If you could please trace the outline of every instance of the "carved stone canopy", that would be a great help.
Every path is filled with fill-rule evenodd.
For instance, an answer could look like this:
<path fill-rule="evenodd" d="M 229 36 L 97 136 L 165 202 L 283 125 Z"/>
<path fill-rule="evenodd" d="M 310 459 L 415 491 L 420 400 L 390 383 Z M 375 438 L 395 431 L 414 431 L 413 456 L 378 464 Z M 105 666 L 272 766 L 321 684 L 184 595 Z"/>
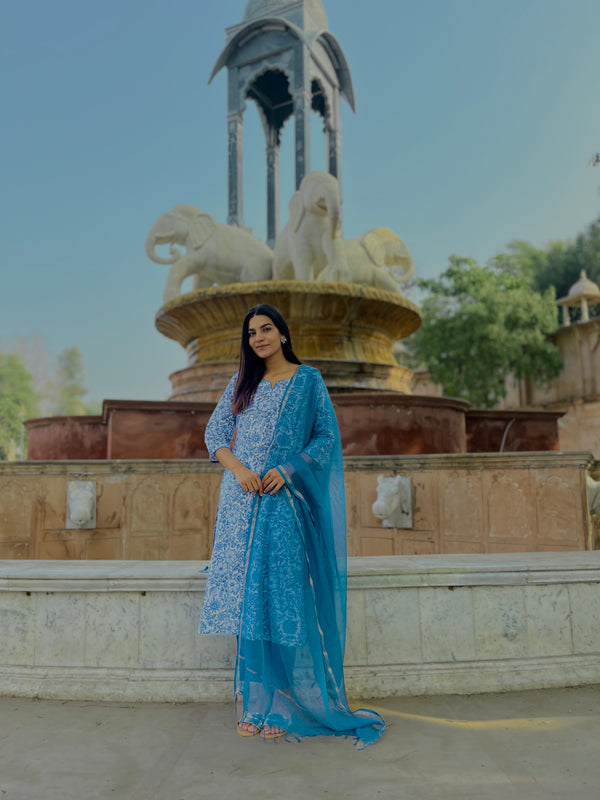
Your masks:
<path fill-rule="evenodd" d="M 293 115 L 295 122 L 295 157 L 296 189 L 311 170 L 310 116 L 314 111 L 321 116 L 326 137 L 327 171 L 339 179 L 341 174 L 341 131 L 340 98 L 344 98 L 355 111 L 354 91 L 349 67 L 340 45 L 328 28 L 327 18 L 321 0 L 249 0 L 242 22 L 227 29 L 227 41 L 213 68 L 209 81 L 225 66 L 228 72 L 228 116 L 229 200 L 228 224 L 243 226 L 243 115 L 249 98 L 256 103 L 265 133 L 267 145 L 267 243 L 272 247 L 279 231 L 279 156 L 282 128 Z"/>

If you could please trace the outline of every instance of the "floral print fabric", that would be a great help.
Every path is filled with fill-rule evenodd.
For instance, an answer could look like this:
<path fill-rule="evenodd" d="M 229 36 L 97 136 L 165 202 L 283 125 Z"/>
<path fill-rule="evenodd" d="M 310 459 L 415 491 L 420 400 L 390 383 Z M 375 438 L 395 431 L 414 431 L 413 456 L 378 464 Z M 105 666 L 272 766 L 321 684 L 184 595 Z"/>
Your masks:
<path fill-rule="evenodd" d="M 246 553 L 252 512 L 257 494 L 244 492 L 232 472 L 226 470 L 223 477 L 214 534 L 213 550 L 199 632 L 238 635 L 244 584 Z M 267 451 L 277 422 L 280 405 L 289 381 L 279 381 L 272 386 L 268 380 L 261 381 L 250 405 L 237 417 L 232 410 L 236 374 L 229 382 L 207 426 L 205 438 L 211 460 L 216 461 L 214 452 L 222 447 L 229 447 L 235 433 L 234 455 L 248 468 L 262 474 Z"/>

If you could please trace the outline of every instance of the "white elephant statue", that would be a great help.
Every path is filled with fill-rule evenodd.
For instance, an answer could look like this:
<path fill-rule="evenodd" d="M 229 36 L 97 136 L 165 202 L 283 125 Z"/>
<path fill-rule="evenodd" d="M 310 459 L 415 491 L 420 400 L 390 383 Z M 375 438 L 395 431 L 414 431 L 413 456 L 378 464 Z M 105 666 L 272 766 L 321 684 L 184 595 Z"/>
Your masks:
<path fill-rule="evenodd" d="M 189 276 L 194 276 L 194 289 L 206 288 L 218 284 L 270 280 L 272 276 L 273 252 L 267 245 L 242 227 L 218 223 L 209 215 L 190 205 L 178 205 L 164 214 L 155 222 L 146 239 L 146 252 L 149 258 L 159 264 L 171 265 L 163 296 L 164 304 L 180 295 L 182 282 Z M 169 244 L 171 256 L 167 259 L 157 254 L 155 248 L 162 244 Z M 185 253 L 181 252 L 176 245 L 184 247 Z"/>
<path fill-rule="evenodd" d="M 394 292 L 400 292 L 400 286 L 408 281 L 414 274 L 414 262 L 403 240 L 387 227 L 378 227 L 370 230 L 360 237 L 344 241 L 344 254 L 351 276 L 351 282 Z"/>
<path fill-rule="evenodd" d="M 312 172 L 304 177 L 297 192 L 292 197 L 289 204 L 290 220 L 275 241 L 273 259 L 273 276 L 275 280 L 299 280 L 304 281 L 319 280 L 348 282 L 350 275 L 345 261 L 341 231 L 341 209 L 342 201 L 337 179 L 328 173 Z"/>

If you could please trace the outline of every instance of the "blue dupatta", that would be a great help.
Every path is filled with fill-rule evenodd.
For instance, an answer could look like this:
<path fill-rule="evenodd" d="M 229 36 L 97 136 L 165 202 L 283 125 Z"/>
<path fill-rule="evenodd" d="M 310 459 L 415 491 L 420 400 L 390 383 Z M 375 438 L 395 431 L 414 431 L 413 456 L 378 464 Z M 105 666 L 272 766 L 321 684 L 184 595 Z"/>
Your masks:
<path fill-rule="evenodd" d="M 262 474 L 275 466 L 285 478 L 285 486 L 274 495 L 257 496 L 252 517 L 246 563 L 246 571 L 236 667 L 236 694 L 243 697 L 244 719 L 255 724 L 276 726 L 297 737 L 324 734 L 353 736 L 360 748 L 377 740 L 386 724 L 376 712 L 364 709 L 351 712 L 346 697 L 343 672 L 346 620 L 346 532 L 343 466 L 339 433 L 333 408 L 319 371 L 303 365 L 298 368 L 284 395 Z"/>

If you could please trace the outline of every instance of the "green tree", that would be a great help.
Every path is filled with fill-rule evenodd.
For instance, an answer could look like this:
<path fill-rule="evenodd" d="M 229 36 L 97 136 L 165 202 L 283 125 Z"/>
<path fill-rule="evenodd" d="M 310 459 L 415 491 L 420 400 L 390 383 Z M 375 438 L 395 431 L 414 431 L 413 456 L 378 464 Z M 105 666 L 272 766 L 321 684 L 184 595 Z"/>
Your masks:
<path fill-rule="evenodd" d="M 586 271 L 588 277 L 596 283 L 600 283 L 600 218 L 593 222 L 573 240 L 552 242 L 543 250 L 538 249 L 527 243 L 520 241 L 512 242 L 507 249 L 507 253 L 500 254 L 496 258 L 510 261 L 532 278 L 534 288 L 538 291 L 543 291 L 552 285 L 555 289 L 557 298 L 566 296 L 570 288 L 579 278 L 582 270 Z"/>
<path fill-rule="evenodd" d="M 25 336 L 15 335 L 8 341 L 0 341 L 0 353 L 13 353 L 19 356 L 27 369 L 33 377 L 33 386 L 38 398 L 38 411 L 40 416 L 45 416 L 51 413 L 51 403 L 50 392 L 52 385 L 52 374 L 55 366 L 49 354 L 45 338 L 40 333 L 35 333 Z"/>
<path fill-rule="evenodd" d="M 452 255 L 447 270 L 436 280 L 421 280 L 419 287 L 429 292 L 422 304 L 423 325 L 408 343 L 418 363 L 427 367 L 434 382 L 442 386 L 446 394 L 464 399 L 476 406 L 492 408 L 506 395 L 506 379 L 511 374 L 519 378 L 529 376 L 536 382 L 546 382 L 558 374 L 562 363 L 560 354 L 548 337 L 557 328 L 557 320 L 554 289 L 548 288 L 542 294 L 533 290 L 531 278 L 513 262 L 498 257 L 483 268 L 473 260 Z"/>
<path fill-rule="evenodd" d="M 20 439 L 22 420 L 37 416 L 38 412 L 38 398 L 33 386 L 33 377 L 17 354 L 0 354 L 0 459 L 6 459 L 12 456 Z"/>
<path fill-rule="evenodd" d="M 61 416 L 83 415 L 88 413 L 88 406 L 85 399 L 88 392 L 86 382 L 83 355 L 78 347 L 67 347 L 58 355 L 58 366 L 54 383 L 54 394 L 53 414 Z"/>

